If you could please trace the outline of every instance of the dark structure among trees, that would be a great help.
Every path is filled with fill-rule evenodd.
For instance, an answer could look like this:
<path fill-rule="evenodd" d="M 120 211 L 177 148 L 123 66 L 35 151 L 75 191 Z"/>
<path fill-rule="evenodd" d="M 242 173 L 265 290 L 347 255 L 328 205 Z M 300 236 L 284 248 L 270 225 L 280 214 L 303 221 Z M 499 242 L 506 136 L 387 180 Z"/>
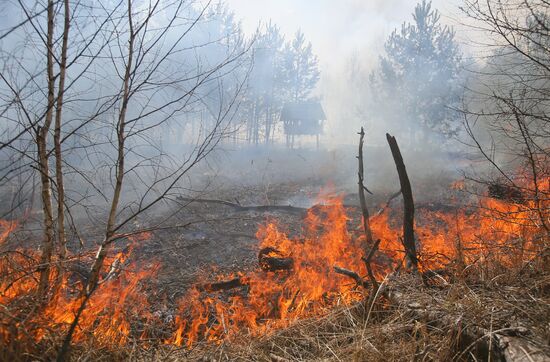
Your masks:
<path fill-rule="evenodd" d="M 286 138 L 287 147 L 294 147 L 295 136 L 302 136 L 306 135 L 311 136 L 316 135 L 316 144 L 319 148 L 319 137 L 323 132 L 323 125 L 326 120 L 326 116 L 322 107 L 318 101 L 313 101 L 309 101 L 286 103 L 281 111 L 281 120 L 284 125 L 284 131 Z"/>

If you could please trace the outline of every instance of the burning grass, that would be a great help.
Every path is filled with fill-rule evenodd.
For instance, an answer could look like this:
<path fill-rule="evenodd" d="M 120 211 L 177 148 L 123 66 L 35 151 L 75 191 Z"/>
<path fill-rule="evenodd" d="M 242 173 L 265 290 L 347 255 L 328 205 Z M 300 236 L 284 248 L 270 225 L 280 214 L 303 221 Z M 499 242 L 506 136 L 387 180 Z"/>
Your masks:
<path fill-rule="evenodd" d="M 0 260 L 0 270 L 3 276 L 0 282 L 0 304 L 3 308 L 1 314 L 0 341 L 3 345 L 2 352 L 5 359 L 26 356 L 35 358 L 45 352 L 45 360 L 55 356 L 55 348 L 60 344 L 68 326 L 73 320 L 81 301 L 81 289 L 86 276 L 74 273 L 65 275 L 60 285 L 53 291 L 48 303 L 41 303 L 35 298 L 38 285 L 38 256 L 28 250 L 18 249 L 3 254 Z M 153 263 L 147 265 L 131 262 L 133 250 L 136 243 L 144 239 L 143 234 L 129 239 L 127 248 L 109 257 L 110 268 L 103 274 L 100 286 L 93 295 L 82 315 L 73 339 L 76 343 L 109 349 L 125 345 L 130 339 L 143 338 L 147 335 L 146 322 L 154 318 L 149 311 L 148 295 L 143 292 L 142 285 L 155 276 L 158 266 Z M 91 255 L 77 255 L 66 260 L 67 265 L 92 259 Z"/>
<path fill-rule="evenodd" d="M 410 360 L 414 355 L 430 360 L 454 358 L 469 347 L 457 342 L 458 332 L 448 335 L 447 331 L 414 317 L 410 306 L 397 305 L 386 298 L 379 298 L 373 313 L 365 313 L 362 303 L 366 292 L 351 280 L 334 272 L 334 266 L 344 267 L 365 276 L 364 243 L 360 220 L 344 207 L 341 196 L 325 191 L 304 218 L 302 232 L 291 238 L 275 220 L 270 220 L 258 228 L 259 248 L 273 251 L 276 257 L 291 259 L 293 267 L 275 270 L 258 267 L 248 272 L 217 275 L 217 281 L 239 280 L 235 287 L 214 290 L 201 281 L 192 286 L 172 306 L 166 296 L 155 291 L 154 281 L 160 263 L 137 261 L 132 256 L 149 235 L 143 235 L 128 241 L 126 248 L 111 256 L 103 273 L 101 282 L 84 312 L 73 339 L 79 355 L 92 348 L 111 358 L 127 358 L 136 346 L 150 351 L 139 353 L 144 356 L 169 351 L 194 359 L 200 351 L 228 359 L 258 360 L 333 359 L 379 360 L 383 359 Z M 548 315 L 548 232 L 540 223 L 540 211 L 529 201 L 519 202 L 481 198 L 477 207 L 451 207 L 443 210 L 419 209 L 416 226 L 421 270 L 427 277 L 422 284 L 391 282 L 404 290 L 414 304 L 437 309 L 438 313 L 461 318 L 465 323 L 490 328 L 509 324 L 517 311 L 517 322 L 526 321 L 538 344 L 545 332 L 540 315 Z M 3 358 L 47 359 L 53 356 L 74 317 L 86 275 L 65 273 L 62 285 L 54 291 L 49 302 L 39 307 L 34 298 L 38 258 L 32 251 L 20 248 L 3 252 L 0 262 L 1 288 L 0 338 L 3 345 Z M 374 237 L 381 239 L 380 249 L 373 261 L 377 278 L 383 280 L 398 267 L 405 255 L 400 240 L 400 219 L 389 209 L 370 218 Z M 2 243 L 15 229 L 15 223 L 2 221 L 0 233 Z M 92 255 L 72 255 L 66 263 L 78 260 L 88 266 Z M 239 341 L 243 336 L 256 338 L 253 344 L 244 346 Z M 165 345 L 184 347 L 186 352 Z M 546 203 L 543 213 L 549 214 Z"/>
<path fill-rule="evenodd" d="M 406 275 L 391 279 L 392 288 L 400 291 L 407 296 L 407 303 L 392 303 L 383 297 L 379 298 L 372 311 L 366 310 L 363 303 L 337 307 L 324 316 L 300 320 L 289 327 L 250 341 L 244 338 L 214 347 L 202 345 L 191 351 L 183 351 L 162 355 L 168 360 L 178 360 L 178 358 L 238 361 L 286 361 L 309 360 L 360 361 L 409 361 L 414 360 L 437 361 L 462 360 L 484 360 L 488 357 L 485 349 L 462 333 L 466 328 L 493 330 L 508 330 L 508 335 L 523 333 L 522 337 L 548 353 L 547 339 L 548 335 L 547 327 L 539 320 L 549 312 L 548 295 L 543 288 L 548 288 L 550 280 L 546 277 L 525 277 L 521 280 L 509 278 L 504 289 L 498 284 L 479 284 L 474 286 L 463 283 L 456 283 L 444 289 L 435 289 L 424 285 Z M 455 322 L 443 330 L 436 319 L 451 319 Z M 429 311 L 432 319 L 421 319 L 415 311 Z M 530 357 L 536 361 L 545 357 L 538 352 L 533 352 Z"/>

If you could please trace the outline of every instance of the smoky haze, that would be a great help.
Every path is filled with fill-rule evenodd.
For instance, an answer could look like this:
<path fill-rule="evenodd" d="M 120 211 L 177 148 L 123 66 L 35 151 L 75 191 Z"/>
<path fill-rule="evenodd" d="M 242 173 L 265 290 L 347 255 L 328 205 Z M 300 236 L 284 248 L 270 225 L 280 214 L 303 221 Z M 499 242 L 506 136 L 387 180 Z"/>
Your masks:
<path fill-rule="evenodd" d="M 367 181 L 373 189 L 389 192 L 397 189 L 397 177 L 385 139 L 386 131 L 396 135 L 413 176 L 432 178 L 457 168 L 451 160 L 458 146 L 450 138 L 428 137 L 417 128 L 388 85 L 380 86 L 390 97 L 377 99 L 369 76 L 380 71 L 387 38 L 404 23 L 412 22 L 416 2 L 403 0 L 381 1 L 263 1 L 230 0 L 210 4 L 188 1 L 180 8 L 177 1 L 166 2 L 167 8 L 156 13 L 149 34 L 141 39 L 144 49 L 155 44 L 159 48 L 139 61 L 146 71 L 133 81 L 145 84 L 133 97 L 127 116 L 133 122 L 128 130 L 127 167 L 131 170 L 122 197 L 130 206 L 152 200 L 174 185 L 177 191 L 171 190 L 170 197 L 186 193 L 194 195 L 210 187 L 222 188 L 237 184 L 268 186 L 278 182 L 301 181 L 317 186 L 332 181 L 348 192 L 355 192 L 357 132 L 364 125 L 367 132 L 365 153 Z M 108 27 L 86 51 L 100 55 L 92 61 L 76 60 L 67 77 L 71 87 L 66 96 L 66 167 L 74 172 L 67 176 L 68 194 L 88 207 L 94 207 L 112 196 L 114 187 L 117 118 L 124 65 L 127 25 L 122 25 L 119 42 Z M 25 16 L 16 2 L 3 5 L 1 50 L 5 78 L 1 91 L 5 102 L 3 132 L 4 141 L 25 129 L 27 120 L 21 121 L 21 110 L 11 105 L 12 85 L 19 85 L 33 117 L 43 117 L 46 84 L 43 39 L 33 33 L 28 23 L 19 31 L 8 31 Z M 318 146 L 314 133 L 289 138 L 281 121 L 285 105 L 305 102 L 320 103 L 326 116 Z M 105 10 L 92 6 L 78 8 L 76 14 L 86 20 L 72 39 L 76 42 L 92 38 Z M 20 157 L 24 150 L 34 150 L 32 132 L 26 132 L 12 147 L 3 150 L 3 168 L 11 173 L 10 164 L 30 162 Z M 431 5 L 441 13 L 438 23 L 459 26 L 456 2 L 437 0 Z M 170 5 L 181 14 L 166 33 L 161 30 L 170 23 Z M 136 20 L 143 20 L 142 12 L 147 10 L 147 2 L 135 2 Z M 422 79 L 419 73 L 406 71 L 413 78 L 411 88 Z M 25 7 L 40 12 L 40 3 L 26 2 Z M 428 98 L 437 91 L 429 87 L 420 96 Z M 174 180 L 173 168 L 186 171 Z M 443 84 L 446 76 L 438 74 L 436 83 Z M 41 25 L 45 21 L 43 12 L 35 19 Z M 79 50 L 78 45 L 68 57 L 76 57 Z M 462 45 L 463 38 L 456 36 L 457 45 Z M 165 59 L 160 55 L 163 51 L 171 54 Z M 26 184 L 28 194 L 34 188 Z M 97 195 L 106 188 L 105 195 Z"/>
<path fill-rule="evenodd" d="M 350 75 L 353 62 L 359 63 L 363 71 L 367 73 L 375 69 L 380 56 L 384 51 L 384 43 L 394 29 L 399 29 L 403 23 L 412 21 L 412 13 L 417 2 L 412 0 L 379 0 L 367 1 L 355 0 L 335 1 L 325 0 L 312 2 L 303 0 L 297 1 L 288 0 L 274 1 L 228 0 L 228 4 L 242 21 L 245 31 L 251 32 L 261 23 L 271 20 L 280 26 L 282 33 L 289 38 L 300 28 L 311 42 L 314 50 L 318 56 L 321 78 L 315 93 L 322 97 L 328 120 L 324 142 L 332 146 L 356 143 L 356 134 L 352 131 L 365 124 L 365 120 L 350 114 L 349 109 L 353 107 L 350 100 L 355 97 L 354 91 L 350 85 Z M 462 25 L 466 21 L 458 7 L 462 2 L 455 0 L 432 0 L 433 7 L 442 13 L 441 22 L 462 30 L 457 33 L 457 38 L 466 51 L 470 47 L 469 39 L 473 35 Z M 375 140 L 369 139 L 365 142 L 385 143 L 385 139 Z M 381 128 L 376 138 L 380 138 L 388 129 Z"/>

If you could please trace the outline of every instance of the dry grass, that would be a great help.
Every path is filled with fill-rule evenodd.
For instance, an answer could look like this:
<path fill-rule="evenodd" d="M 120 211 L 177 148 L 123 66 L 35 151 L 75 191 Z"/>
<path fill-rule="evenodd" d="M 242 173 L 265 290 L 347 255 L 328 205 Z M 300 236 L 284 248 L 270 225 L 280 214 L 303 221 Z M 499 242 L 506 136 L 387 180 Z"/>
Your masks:
<path fill-rule="evenodd" d="M 298 321 L 290 327 L 262 337 L 253 337 L 243 334 L 235 337 L 217 346 L 199 344 L 191 350 L 166 347 L 135 351 L 126 355 L 124 359 L 175 361 L 185 360 L 194 361 L 428 361 L 467 361 L 486 360 L 488 355 L 486 344 L 487 339 L 473 340 L 465 335 L 464 331 L 500 331 L 505 334 L 518 335 L 539 349 L 541 354 L 550 355 L 550 276 L 546 274 L 507 281 L 506 285 L 496 283 L 472 285 L 456 283 L 442 287 L 427 286 L 408 275 L 400 276 L 389 281 L 389 290 L 398 290 L 404 297 L 402 303 L 391 303 L 384 297 L 379 298 L 371 313 L 365 310 L 365 304 L 336 308 L 323 317 Z M 418 318 L 424 314 L 428 319 Z"/>
<path fill-rule="evenodd" d="M 467 361 L 486 360 L 488 352 L 479 341 L 465 337 L 464 331 L 494 331 L 503 330 L 507 333 L 518 334 L 550 357 L 550 273 L 541 271 L 539 265 L 515 274 L 511 273 L 497 275 L 489 280 L 473 282 L 458 281 L 442 285 L 439 281 L 424 283 L 419 278 L 404 274 L 386 280 L 385 296 L 380 295 L 371 311 L 366 310 L 364 303 L 346 307 L 342 306 L 329 311 L 325 316 L 298 321 L 288 328 L 274 331 L 268 335 L 254 337 L 244 332 L 229 339 L 218 345 L 199 343 L 191 350 L 161 345 L 159 341 L 133 341 L 120 349 L 100 348 L 91 340 L 74 346 L 71 360 L 82 361 L 270 361 L 278 362 L 287 361 Z M 48 340 L 39 345 L 32 354 L 19 353 L 20 360 L 52 360 L 55 356 L 55 346 L 60 345 L 60 340 Z M 398 292 L 399 298 L 392 297 L 393 293 Z"/>

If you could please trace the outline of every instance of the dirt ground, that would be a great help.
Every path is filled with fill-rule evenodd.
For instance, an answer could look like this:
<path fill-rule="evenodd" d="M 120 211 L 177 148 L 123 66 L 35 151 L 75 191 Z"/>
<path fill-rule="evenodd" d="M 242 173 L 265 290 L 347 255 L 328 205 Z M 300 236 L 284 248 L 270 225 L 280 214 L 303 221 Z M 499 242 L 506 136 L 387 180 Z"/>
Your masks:
<path fill-rule="evenodd" d="M 221 187 L 200 195 L 201 199 L 229 201 L 243 206 L 274 205 L 290 205 L 300 209 L 296 212 L 278 211 L 240 211 L 228 206 L 206 202 L 179 202 L 159 213 L 155 218 L 160 219 L 170 214 L 173 220 L 171 224 L 186 225 L 182 228 L 171 228 L 154 231 L 151 238 L 138 247 L 135 255 L 141 260 L 147 261 L 156 260 L 160 265 L 157 283 L 158 291 L 174 301 L 198 280 L 204 282 L 216 275 L 249 270 L 257 267 L 259 246 L 256 233 L 260 225 L 273 221 L 291 237 L 299 235 L 302 229 L 302 222 L 308 208 L 319 202 L 317 198 L 321 190 L 328 190 L 342 196 L 350 218 L 348 230 L 356 229 L 360 224 L 360 216 L 358 196 L 356 191 L 347 185 L 338 186 L 326 180 L 305 180 L 301 182 L 284 182 L 272 184 L 267 188 L 261 185 Z M 434 198 L 419 197 L 418 208 L 439 209 L 445 208 L 452 197 L 457 196 L 447 189 L 451 178 L 447 175 L 444 186 L 439 184 L 441 180 L 430 179 L 431 187 L 422 185 Z M 377 212 L 387 201 L 392 193 L 373 190 L 374 195 L 369 195 L 368 202 L 371 213 Z M 402 200 L 398 198 L 391 203 L 391 214 L 396 225 L 401 221 Z M 424 195 L 427 191 L 420 189 L 419 193 Z"/>

